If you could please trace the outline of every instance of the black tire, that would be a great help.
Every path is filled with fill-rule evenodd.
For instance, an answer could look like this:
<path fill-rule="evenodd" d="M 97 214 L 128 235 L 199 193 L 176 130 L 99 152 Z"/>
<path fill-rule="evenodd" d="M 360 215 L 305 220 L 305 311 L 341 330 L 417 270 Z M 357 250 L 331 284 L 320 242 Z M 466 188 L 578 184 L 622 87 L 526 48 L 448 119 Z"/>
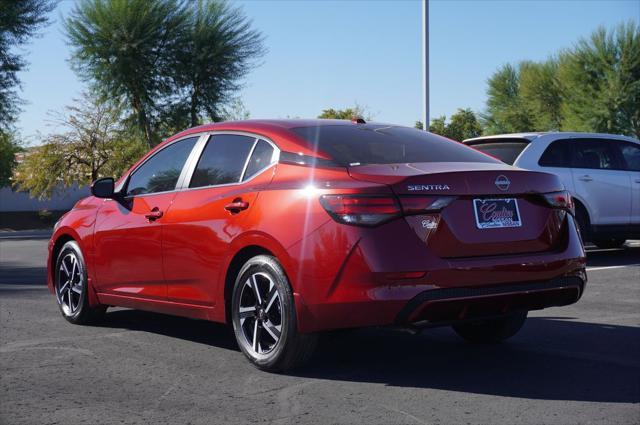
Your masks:
<path fill-rule="evenodd" d="M 54 274 L 54 288 L 59 308 L 64 318 L 71 323 L 80 325 L 95 324 L 102 320 L 106 311 L 107 307 L 102 305 L 92 307 L 89 303 L 88 296 L 88 278 L 85 259 L 79 246 L 76 241 L 68 241 L 61 249 L 56 260 Z"/>
<path fill-rule="evenodd" d="M 619 239 L 611 238 L 613 239 L 599 240 L 595 240 L 594 243 L 598 248 L 604 249 L 619 248 L 623 246 L 627 240 L 623 239 Z"/>
<path fill-rule="evenodd" d="M 576 204 L 575 217 L 576 223 L 583 242 L 584 243 L 591 241 L 591 237 L 590 220 L 587 212 L 583 206 L 579 204 Z"/>
<path fill-rule="evenodd" d="M 297 329 L 297 321 L 293 295 L 289 282 L 281 266 L 273 256 L 259 255 L 248 260 L 238 274 L 234 287 L 231 303 L 231 318 L 237 343 L 242 351 L 252 364 L 263 370 L 275 372 L 291 370 L 302 365 L 309 360 L 317 344 L 317 334 L 300 334 Z M 257 296 L 254 287 L 258 292 Z"/>
<path fill-rule="evenodd" d="M 458 324 L 452 327 L 458 335 L 469 342 L 485 344 L 497 343 L 507 339 L 515 335 L 522 327 L 526 320 L 528 311 L 513 313 L 503 318 L 491 319 L 482 321 Z"/>

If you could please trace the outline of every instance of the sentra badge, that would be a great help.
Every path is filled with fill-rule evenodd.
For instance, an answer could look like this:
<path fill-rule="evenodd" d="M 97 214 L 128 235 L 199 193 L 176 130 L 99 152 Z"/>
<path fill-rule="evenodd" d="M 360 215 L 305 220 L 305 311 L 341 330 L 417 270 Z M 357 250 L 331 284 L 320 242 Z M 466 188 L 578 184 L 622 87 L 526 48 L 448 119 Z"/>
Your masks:
<path fill-rule="evenodd" d="M 450 190 L 449 186 L 445 184 L 430 184 L 428 185 L 408 185 L 408 190 L 411 191 L 424 191 L 445 190 Z"/>

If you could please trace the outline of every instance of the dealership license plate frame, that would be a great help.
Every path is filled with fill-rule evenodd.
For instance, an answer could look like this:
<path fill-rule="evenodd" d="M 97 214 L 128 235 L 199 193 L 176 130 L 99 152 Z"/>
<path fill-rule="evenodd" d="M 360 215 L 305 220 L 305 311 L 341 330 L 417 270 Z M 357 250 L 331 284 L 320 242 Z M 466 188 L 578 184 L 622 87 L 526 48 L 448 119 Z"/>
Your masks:
<path fill-rule="evenodd" d="M 472 200 L 476 226 L 479 230 L 494 229 L 498 229 L 522 227 L 522 218 L 519 210 L 518 203 L 516 198 L 475 198 Z M 486 219 L 480 215 L 478 210 L 480 205 L 485 205 L 493 203 L 497 206 L 494 210 L 498 210 L 499 206 L 508 207 L 507 211 L 515 212 L 516 219 Z M 513 202 L 513 209 L 511 206 L 511 202 Z"/>

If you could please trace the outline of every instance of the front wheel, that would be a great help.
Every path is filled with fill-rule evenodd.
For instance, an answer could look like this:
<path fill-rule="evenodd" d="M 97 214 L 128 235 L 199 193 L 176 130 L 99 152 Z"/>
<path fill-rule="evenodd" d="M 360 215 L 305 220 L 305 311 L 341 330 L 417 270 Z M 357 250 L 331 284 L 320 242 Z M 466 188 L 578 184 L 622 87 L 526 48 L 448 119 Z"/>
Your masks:
<path fill-rule="evenodd" d="M 68 241 L 62 248 L 57 258 L 54 280 L 55 291 L 58 304 L 63 317 L 68 321 L 74 324 L 89 324 L 98 322 L 102 319 L 106 310 L 106 306 L 91 306 L 88 299 L 88 283 L 86 265 L 83 255 L 77 242 L 73 241 Z"/>
<path fill-rule="evenodd" d="M 452 326 L 459 336 L 470 342 L 477 343 L 497 343 L 507 339 L 515 335 L 522 327 L 526 320 L 528 311 L 513 313 L 505 317 L 496 319 L 490 319 L 476 322 L 464 323 Z"/>
<path fill-rule="evenodd" d="M 261 369 L 271 371 L 287 371 L 303 364 L 309 359 L 316 346 L 317 338 L 316 334 L 300 334 L 297 329 L 297 321 L 292 291 L 283 269 L 273 256 L 260 255 L 250 259 L 241 269 L 236 280 L 233 292 L 231 309 L 233 326 L 236 339 L 241 350 L 254 365 Z"/>

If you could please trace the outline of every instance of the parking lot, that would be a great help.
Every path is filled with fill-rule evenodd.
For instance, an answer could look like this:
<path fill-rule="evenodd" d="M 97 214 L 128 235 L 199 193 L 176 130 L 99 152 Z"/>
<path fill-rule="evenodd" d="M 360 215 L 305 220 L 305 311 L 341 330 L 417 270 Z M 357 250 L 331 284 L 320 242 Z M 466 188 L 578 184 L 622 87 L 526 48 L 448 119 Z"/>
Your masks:
<path fill-rule="evenodd" d="M 124 309 L 111 309 L 104 324 L 98 327 L 72 326 L 60 316 L 54 298 L 45 287 L 46 234 L 30 233 L 0 236 L 0 424 L 72 423 L 379 423 L 383 424 L 480 423 L 640 423 L 640 242 L 630 242 L 624 250 L 589 250 L 588 257 L 589 282 L 584 296 L 576 305 L 533 312 L 523 330 L 510 341 L 498 346 L 473 346 L 462 341 L 447 327 L 412 335 L 386 329 L 347 331 L 324 336 L 311 365 L 291 375 L 265 374 L 250 365 L 237 348 L 232 333 L 222 325 Z"/>

